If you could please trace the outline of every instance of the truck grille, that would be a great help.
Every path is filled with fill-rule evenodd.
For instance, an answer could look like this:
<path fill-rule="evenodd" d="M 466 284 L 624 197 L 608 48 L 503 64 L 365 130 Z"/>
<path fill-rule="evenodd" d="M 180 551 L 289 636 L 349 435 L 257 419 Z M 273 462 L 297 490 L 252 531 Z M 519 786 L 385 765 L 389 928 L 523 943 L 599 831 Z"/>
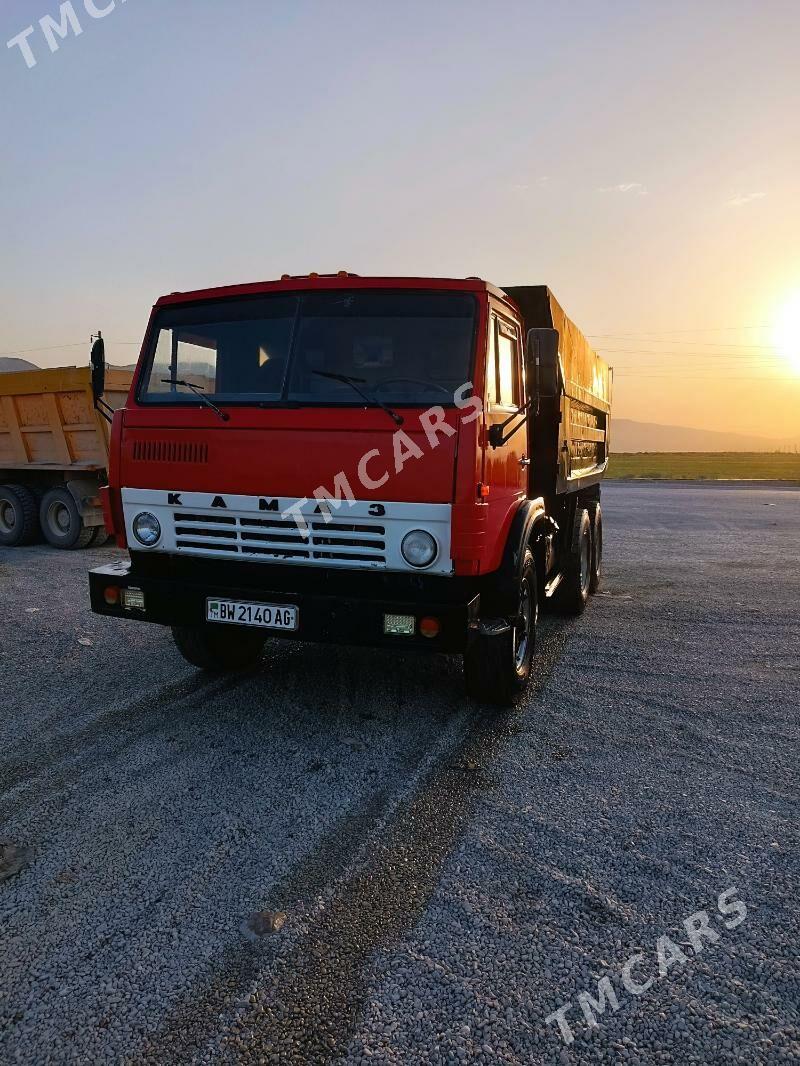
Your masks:
<path fill-rule="evenodd" d="M 174 514 L 175 545 L 178 551 L 189 553 L 199 552 L 242 557 L 265 557 L 274 559 L 318 561 L 333 564 L 357 564 L 379 567 L 386 565 L 385 527 L 360 520 L 356 523 L 309 521 L 307 534 L 303 534 L 292 519 L 247 517 L 230 514 L 210 515 L 183 511 Z"/>

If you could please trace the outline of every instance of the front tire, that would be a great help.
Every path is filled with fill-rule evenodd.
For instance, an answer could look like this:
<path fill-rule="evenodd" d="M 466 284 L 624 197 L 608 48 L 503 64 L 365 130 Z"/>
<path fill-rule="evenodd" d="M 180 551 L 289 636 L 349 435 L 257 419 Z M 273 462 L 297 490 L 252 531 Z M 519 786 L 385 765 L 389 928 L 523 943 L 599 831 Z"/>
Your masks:
<path fill-rule="evenodd" d="M 518 611 L 510 626 L 500 623 L 495 634 L 488 629 L 476 635 L 464 654 L 464 666 L 465 682 L 468 695 L 480 702 L 506 707 L 512 706 L 519 700 L 530 679 L 535 648 L 538 618 L 538 586 L 534 560 L 530 550 L 526 549 L 519 582 L 519 604 Z"/>
<path fill-rule="evenodd" d="M 226 627 L 206 624 L 192 627 L 172 627 L 173 639 L 183 658 L 194 667 L 213 672 L 233 672 L 247 670 L 258 662 L 266 639 L 260 632 L 240 627 Z"/>
<path fill-rule="evenodd" d="M 94 528 L 85 525 L 72 495 L 66 488 L 55 488 L 46 492 L 41 502 L 39 516 L 45 539 L 54 547 L 66 550 L 78 550 L 88 547 L 94 536 Z"/>

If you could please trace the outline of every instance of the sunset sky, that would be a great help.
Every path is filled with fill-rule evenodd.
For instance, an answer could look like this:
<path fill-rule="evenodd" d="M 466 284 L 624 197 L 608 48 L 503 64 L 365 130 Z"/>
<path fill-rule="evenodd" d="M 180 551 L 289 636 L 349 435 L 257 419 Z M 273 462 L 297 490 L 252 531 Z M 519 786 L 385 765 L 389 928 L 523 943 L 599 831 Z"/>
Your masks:
<path fill-rule="evenodd" d="M 58 0 L 6 0 L 0 7 L 0 29 L 6 42 L 31 25 L 32 70 L 17 46 L 0 49 L 3 143 L 0 173 L 0 352 L 48 365 L 85 361 L 89 332 L 102 327 L 112 363 L 132 362 L 153 300 L 168 291 L 344 268 L 363 274 L 478 275 L 501 284 L 549 283 L 568 312 L 616 367 L 615 414 L 643 420 L 800 439 L 800 7 L 798 1 L 651 3 L 428 2 L 184 0 L 126 0 L 100 20 L 88 17 L 83 0 L 72 0 L 82 31 L 51 53 L 37 20 L 58 11 Z"/>

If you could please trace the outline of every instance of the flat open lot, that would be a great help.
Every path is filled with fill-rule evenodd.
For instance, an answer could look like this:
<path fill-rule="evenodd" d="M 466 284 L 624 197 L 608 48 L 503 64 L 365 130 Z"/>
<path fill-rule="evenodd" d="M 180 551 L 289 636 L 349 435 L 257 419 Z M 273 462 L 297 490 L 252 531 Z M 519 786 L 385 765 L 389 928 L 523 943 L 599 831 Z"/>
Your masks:
<path fill-rule="evenodd" d="M 274 643 L 258 672 L 244 678 L 208 678 L 186 666 L 162 629 L 102 619 L 88 613 L 85 569 L 113 556 L 113 549 L 67 554 L 40 547 L 0 552 L 0 839 L 32 848 L 32 862 L 0 885 L 0 1062 L 95 1062 L 652 1063 L 787 1063 L 800 1057 L 798 873 L 798 716 L 800 712 L 800 490 L 617 482 L 605 487 L 606 575 L 602 592 L 578 621 L 544 620 L 537 682 L 518 713 L 496 717 L 464 701 L 458 661 Z M 608 975 L 619 999 L 589 1029 L 576 999 Z M 717 938 L 696 955 L 682 921 L 703 909 Z M 245 922 L 261 909 L 286 913 L 285 925 L 272 935 L 254 936 Z M 747 905 L 746 919 L 727 929 L 716 901 L 729 888 Z M 656 942 L 667 934 L 681 956 L 659 977 Z M 575 1038 L 568 1046 L 546 1017 L 562 1006 Z M 643 994 L 626 991 L 621 970 L 635 953 L 633 977 Z"/>

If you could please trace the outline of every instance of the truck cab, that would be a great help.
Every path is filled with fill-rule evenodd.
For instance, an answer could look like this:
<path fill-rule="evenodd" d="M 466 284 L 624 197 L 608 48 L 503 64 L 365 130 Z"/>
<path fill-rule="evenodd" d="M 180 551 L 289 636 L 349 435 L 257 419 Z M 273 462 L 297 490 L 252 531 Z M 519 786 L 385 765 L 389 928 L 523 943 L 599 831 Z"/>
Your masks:
<path fill-rule="evenodd" d="M 92 607 L 97 613 L 167 625 L 187 660 L 204 670 L 243 669 L 257 661 L 266 637 L 373 645 L 463 654 L 468 691 L 481 700 L 509 705 L 519 697 L 530 676 L 540 604 L 557 599 L 565 609 L 581 610 L 599 571 L 599 481 L 607 463 L 608 372 L 542 286 L 506 291 L 479 279 L 364 278 L 343 272 L 164 296 L 152 311 L 129 398 L 113 418 L 108 485 L 102 493 L 106 524 L 130 559 L 90 573 Z M 571 393 L 567 366 L 580 377 Z"/>

